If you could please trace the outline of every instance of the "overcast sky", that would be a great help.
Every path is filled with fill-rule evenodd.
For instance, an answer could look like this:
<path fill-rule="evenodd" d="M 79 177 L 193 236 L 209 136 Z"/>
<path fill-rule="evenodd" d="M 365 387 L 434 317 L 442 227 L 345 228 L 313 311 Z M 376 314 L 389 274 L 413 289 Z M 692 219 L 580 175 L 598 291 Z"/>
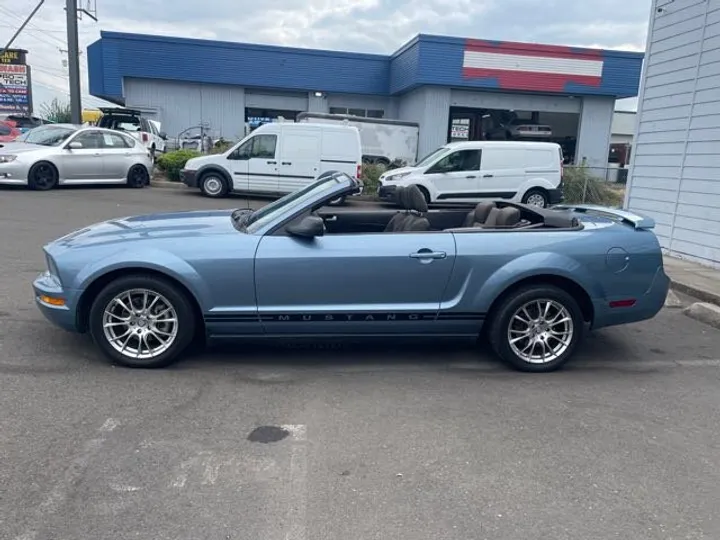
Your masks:
<path fill-rule="evenodd" d="M 643 51 L 651 0 L 458 0 L 103 0 L 90 0 L 97 3 L 98 23 L 86 16 L 79 22 L 84 106 L 97 106 L 103 103 L 87 95 L 87 71 L 86 46 L 99 38 L 100 30 L 159 34 L 233 41 L 366 52 L 391 53 L 417 33 L 425 33 L 500 40 L 519 41 Z M 60 49 L 66 49 L 64 0 L 46 0 L 37 15 L 16 41 L 13 46 L 29 50 L 28 61 L 33 69 L 33 87 L 36 109 L 53 98 L 68 99 L 67 72 Z M 36 4 L 38 0 L 0 0 L 0 40 L 2 47 Z M 634 100 L 623 100 L 619 108 L 634 109 Z M 88 0 L 79 0 L 80 4 L 87 5 Z"/>

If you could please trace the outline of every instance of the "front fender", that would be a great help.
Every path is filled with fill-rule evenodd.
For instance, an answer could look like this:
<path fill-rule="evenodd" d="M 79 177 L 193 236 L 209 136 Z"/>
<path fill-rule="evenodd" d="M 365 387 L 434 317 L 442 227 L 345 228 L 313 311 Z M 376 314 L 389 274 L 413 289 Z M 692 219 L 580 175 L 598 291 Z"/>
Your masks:
<path fill-rule="evenodd" d="M 111 272 L 124 269 L 133 270 L 144 269 L 156 271 L 175 279 L 182 284 L 192 293 L 202 309 L 206 307 L 208 300 L 211 296 L 207 285 L 192 266 L 178 256 L 166 251 L 150 248 L 139 249 L 135 248 L 116 252 L 97 262 L 89 263 L 78 272 L 71 287 L 79 291 L 84 291 L 92 283 L 102 276 Z"/>
<path fill-rule="evenodd" d="M 603 297 L 603 292 L 600 283 L 592 275 L 589 269 L 574 259 L 565 255 L 547 252 L 537 252 L 519 257 L 510 261 L 491 274 L 474 297 L 473 302 L 477 312 L 484 313 L 488 312 L 493 302 L 507 289 L 525 279 L 546 275 L 566 278 L 576 283 L 586 291 L 591 299 Z"/>

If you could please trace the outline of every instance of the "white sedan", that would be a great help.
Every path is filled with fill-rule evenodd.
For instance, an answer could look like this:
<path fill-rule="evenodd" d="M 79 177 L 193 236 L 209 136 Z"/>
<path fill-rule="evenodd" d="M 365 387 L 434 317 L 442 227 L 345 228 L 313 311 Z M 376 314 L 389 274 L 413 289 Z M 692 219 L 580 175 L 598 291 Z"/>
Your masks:
<path fill-rule="evenodd" d="M 152 167 L 152 158 L 148 149 L 131 136 L 116 131 L 94 127 L 85 127 L 69 124 L 53 124 L 34 128 L 11 143 L 0 143 L 0 185 L 25 185 L 34 190 L 48 190 L 60 185 L 103 184 L 126 184 L 131 187 L 140 188 L 149 184 Z"/>

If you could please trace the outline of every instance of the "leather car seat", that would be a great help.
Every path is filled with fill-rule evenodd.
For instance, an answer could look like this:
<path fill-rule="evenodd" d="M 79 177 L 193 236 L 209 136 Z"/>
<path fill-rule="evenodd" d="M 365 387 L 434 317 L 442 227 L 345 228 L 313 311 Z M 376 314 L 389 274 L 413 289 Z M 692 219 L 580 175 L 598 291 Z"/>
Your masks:
<path fill-rule="evenodd" d="M 485 223 L 492 209 L 495 208 L 495 203 L 491 202 L 481 202 L 476 205 L 474 210 L 468 213 L 463 224 L 463 227 L 476 227 Z"/>
<path fill-rule="evenodd" d="M 520 224 L 521 216 L 521 212 L 517 208 L 511 207 L 506 207 L 501 209 L 493 208 L 490 212 L 487 219 L 484 224 L 477 226 L 484 228 L 500 228 L 498 229 L 514 228 Z"/>
<path fill-rule="evenodd" d="M 406 187 L 402 196 L 405 203 L 405 207 L 408 211 L 408 215 L 402 223 L 402 231 L 408 232 L 411 231 L 428 231 L 431 229 L 429 220 L 425 216 L 428 211 L 428 206 L 424 195 L 416 185 Z"/>
<path fill-rule="evenodd" d="M 408 215 L 407 205 L 405 202 L 405 194 L 406 188 L 400 186 L 396 188 L 394 195 L 395 201 L 403 210 L 396 213 L 391 219 L 385 227 L 384 232 L 401 232 L 405 219 Z"/>

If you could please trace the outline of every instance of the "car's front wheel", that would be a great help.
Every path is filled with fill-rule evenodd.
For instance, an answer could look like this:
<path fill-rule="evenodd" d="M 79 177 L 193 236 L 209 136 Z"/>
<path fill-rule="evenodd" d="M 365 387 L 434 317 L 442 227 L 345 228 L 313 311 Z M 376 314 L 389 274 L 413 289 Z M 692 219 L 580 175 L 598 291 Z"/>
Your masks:
<path fill-rule="evenodd" d="M 227 183 L 219 174 L 213 173 L 207 173 L 200 178 L 200 189 L 203 195 L 212 198 L 218 198 L 225 197 L 229 191 Z"/>
<path fill-rule="evenodd" d="M 89 315 L 89 329 L 94 341 L 106 356 L 115 363 L 134 368 L 155 368 L 167 366 L 177 360 L 193 340 L 196 323 L 191 303 L 183 291 L 168 281 L 147 275 L 137 275 L 119 278 L 109 283 L 94 300 Z"/>
<path fill-rule="evenodd" d="M 28 185 L 31 189 L 39 191 L 46 191 L 52 189 L 57 186 L 59 179 L 58 171 L 51 163 L 45 162 L 39 162 L 32 166 L 28 175 Z"/>
<path fill-rule="evenodd" d="M 518 370 L 530 372 L 550 372 L 558 369 L 570 359 L 582 337 L 585 329 L 583 314 L 576 300 L 567 292 L 557 287 L 549 285 L 534 285 L 517 290 L 504 298 L 490 321 L 489 341 L 496 354 L 503 360 Z"/>

